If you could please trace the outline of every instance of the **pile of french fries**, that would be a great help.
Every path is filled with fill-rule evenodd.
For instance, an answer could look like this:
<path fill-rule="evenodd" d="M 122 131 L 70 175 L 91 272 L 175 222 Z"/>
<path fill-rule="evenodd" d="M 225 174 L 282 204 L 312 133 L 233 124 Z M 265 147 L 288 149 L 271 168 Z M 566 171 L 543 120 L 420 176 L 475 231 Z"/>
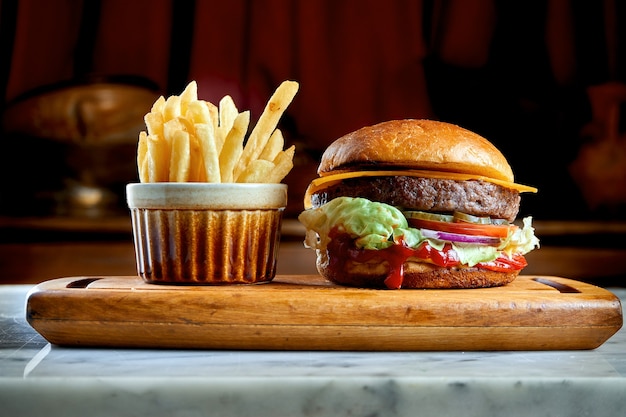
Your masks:
<path fill-rule="evenodd" d="M 173 95 L 166 99 L 161 95 L 144 119 L 148 131 L 140 131 L 137 154 L 137 162 L 140 182 L 280 183 L 293 167 L 294 145 L 284 150 L 284 138 L 277 126 L 282 115 L 297 93 L 300 84 L 294 81 L 284 81 L 276 90 L 269 100 L 263 112 L 246 140 L 250 119 L 250 111 L 239 112 L 231 96 L 224 96 L 217 105 L 198 99 L 196 81 L 191 81 L 180 96 Z"/>

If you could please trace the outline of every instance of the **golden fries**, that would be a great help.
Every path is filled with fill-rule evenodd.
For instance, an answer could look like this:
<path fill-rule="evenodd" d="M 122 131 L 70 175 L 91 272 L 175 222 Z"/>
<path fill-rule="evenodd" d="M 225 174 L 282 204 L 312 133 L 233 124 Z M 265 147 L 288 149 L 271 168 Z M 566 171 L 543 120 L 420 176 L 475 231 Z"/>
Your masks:
<path fill-rule="evenodd" d="M 276 129 L 272 134 L 269 139 L 263 150 L 259 156 L 259 159 L 263 159 L 265 160 L 272 161 L 275 159 L 279 152 L 283 150 L 284 144 L 284 139 L 280 130 Z"/>
<path fill-rule="evenodd" d="M 233 124 L 231 129 L 226 137 L 220 154 L 219 161 L 222 182 L 234 182 L 234 178 L 233 174 L 235 166 L 243 151 L 243 145 L 250 117 L 249 111 L 244 111 L 246 112 L 239 113 Z"/>
<path fill-rule="evenodd" d="M 231 96 L 224 96 L 217 105 L 198 99 L 196 81 L 191 81 L 179 96 L 159 97 L 145 116 L 146 131 L 140 132 L 137 150 L 137 164 L 140 182 L 237 182 L 280 183 L 292 168 L 295 146 L 283 151 L 285 144 L 282 133 L 276 126 L 300 87 L 296 81 L 285 81 L 274 92 L 247 140 L 250 117 L 250 111 L 239 112 Z"/>
<path fill-rule="evenodd" d="M 200 150 L 204 164 L 206 182 L 221 182 L 221 179 L 219 163 L 219 155 L 217 150 L 217 146 L 215 142 L 215 133 L 213 125 L 210 122 L 205 124 L 196 124 L 195 126 L 196 136 L 199 138 Z"/>
<path fill-rule="evenodd" d="M 285 81 L 276 90 L 268 102 L 263 112 L 249 137 L 240 159 L 235 169 L 234 178 L 238 181 L 238 176 L 250 165 L 251 161 L 259 157 L 271 135 L 277 125 L 280 118 L 297 93 L 299 85 L 295 82 L 291 81 Z"/>
<path fill-rule="evenodd" d="M 172 182 L 183 182 L 188 181 L 190 169 L 190 144 L 189 133 L 183 130 L 178 130 L 173 133 L 172 142 L 172 148 L 170 164 L 169 181 Z"/>
<path fill-rule="evenodd" d="M 138 147 L 137 152 L 137 163 L 139 175 L 140 182 L 149 182 L 149 178 L 147 161 L 148 155 L 148 138 L 146 132 L 142 131 L 139 135 Z"/>
<path fill-rule="evenodd" d="M 295 152 L 295 147 L 293 144 L 289 149 L 279 152 L 276 156 L 273 161 L 275 167 L 270 174 L 268 182 L 279 182 L 290 172 L 293 167 L 293 159 Z"/>

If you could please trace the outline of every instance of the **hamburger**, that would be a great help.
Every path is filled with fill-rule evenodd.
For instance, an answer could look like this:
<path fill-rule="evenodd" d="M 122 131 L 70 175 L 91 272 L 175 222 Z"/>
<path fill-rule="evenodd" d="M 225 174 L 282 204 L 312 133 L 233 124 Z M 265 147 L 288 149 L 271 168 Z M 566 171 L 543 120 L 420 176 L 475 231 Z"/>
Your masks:
<path fill-rule="evenodd" d="M 522 192 L 537 192 L 537 188 L 515 183 L 512 169 L 501 152 L 485 138 L 459 126 L 441 121 L 408 119 L 389 121 L 359 129 L 336 140 L 323 152 L 317 172 L 320 176 L 309 184 L 304 197 L 304 210 L 297 218 L 306 227 L 305 246 L 316 251 L 316 267 L 324 278 L 341 285 L 371 288 L 473 288 L 501 286 L 512 282 L 527 264 L 524 254 L 540 246 L 530 216 L 523 219 L 520 225 L 514 223 L 518 214 Z"/>

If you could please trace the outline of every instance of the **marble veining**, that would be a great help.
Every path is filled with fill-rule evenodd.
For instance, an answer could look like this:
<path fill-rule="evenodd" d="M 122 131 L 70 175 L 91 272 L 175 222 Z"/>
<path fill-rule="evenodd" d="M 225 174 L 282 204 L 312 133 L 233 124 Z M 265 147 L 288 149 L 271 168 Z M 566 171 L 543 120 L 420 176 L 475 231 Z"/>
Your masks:
<path fill-rule="evenodd" d="M 581 351 L 459 352 L 296 352 L 67 348 L 49 345 L 24 319 L 24 302 L 29 286 L 0 286 L 0 416 L 155 416 L 453 416 L 615 416 L 626 415 L 626 331 L 622 329 L 596 350 Z M 622 300 L 626 299 L 626 289 L 613 289 Z"/>

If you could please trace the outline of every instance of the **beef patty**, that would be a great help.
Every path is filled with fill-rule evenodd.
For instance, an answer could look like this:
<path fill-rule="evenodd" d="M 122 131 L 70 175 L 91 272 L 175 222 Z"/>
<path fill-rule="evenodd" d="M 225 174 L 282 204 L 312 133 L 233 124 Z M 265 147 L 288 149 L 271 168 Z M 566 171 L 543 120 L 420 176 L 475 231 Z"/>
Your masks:
<path fill-rule="evenodd" d="M 382 177 L 365 177 L 346 179 L 339 183 L 313 194 L 311 198 L 312 207 L 318 207 L 333 199 L 341 196 L 366 198 L 372 201 L 382 202 L 405 209 L 444 213 L 449 213 L 457 211 L 477 216 L 487 216 L 514 221 L 518 213 L 521 198 L 518 191 L 506 188 L 493 183 L 479 180 L 458 181 L 449 179 L 440 179 L 403 176 L 386 176 Z"/>

